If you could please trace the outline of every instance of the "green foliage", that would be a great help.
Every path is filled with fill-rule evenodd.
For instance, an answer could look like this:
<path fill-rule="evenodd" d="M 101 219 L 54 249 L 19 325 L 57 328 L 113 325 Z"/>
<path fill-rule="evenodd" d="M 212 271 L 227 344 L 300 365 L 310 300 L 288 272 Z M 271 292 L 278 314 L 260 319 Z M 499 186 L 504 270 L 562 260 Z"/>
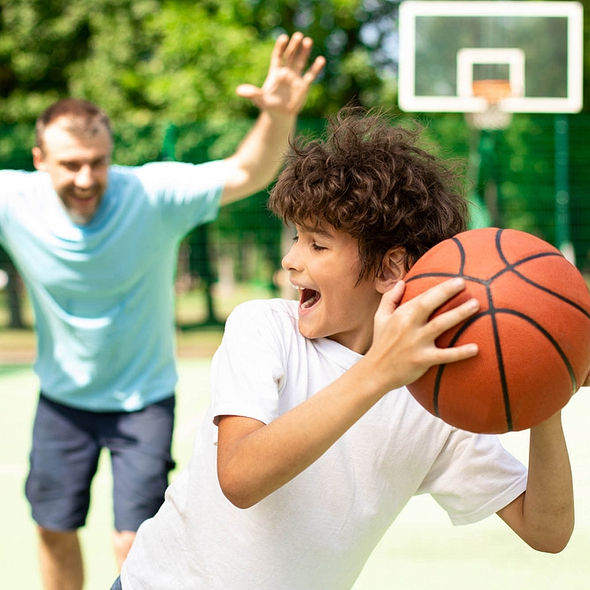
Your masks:
<path fill-rule="evenodd" d="M 314 55 L 321 53 L 329 60 L 322 81 L 313 88 L 306 106 L 309 115 L 320 116 L 352 101 L 368 105 L 394 103 L 395 85 L 391 74 L 395 68 L 395 52 L 390 50 L 398 2 L 387 0 L 209 0 L 198 2 L 182 0 L 0 0 L 0 123 L 33 121 L 41 110 L 55 100 L 68 95 L 83 97 L 100 104 L 115 120 L 141 125 L 159 122 L 181 124 L 204 118 L 221 122 L 238 117 L 252 117 L 257 112 L 250 104 L 235 95 L 235 87 L 241 83 L 261 84 L 264 79 L 272 46 L 278 33 L 302 30 L 315 41 Z"/>
<path fill-rule="evenodd" d="M 40 112 L 56 99 L 71 95 L 87 98 L 102 106 L 112 116 L 116 136 L 114 161 L 131 165 L 166 158 L 197 162 L 225 157 L 233 152 L 258 111 L 234 92 L 240 83 L 262 84 L 276 35 L 300 30 L 314 39 L 314 55 L 325 55 L 328 62 L 319 82 L 313 85 L 300 121 L 319 121 L 348 103 L 385 107 L 396 113 L 397 15 L 399 0 L 149 0 L 0 0 L 0 167 L 31 168 L 30 149 L 33 142 L 33 122 Z M 506 225 L 530 231 L 552 241 L 555 235 L 553 117 L 517 115 L 507 131 L 480 139 L 459 114 L 421 117 L 427 127 L 425 137 L 441 147 L 445 157 L 459 158 L 468 164 L 468 189 L 472 194 L 491 178 L 498 182 L 501 213 Z M 590 248 L 590 210 L 586 205 L 587 118 L 571 116 L 571 181 L 572 237 L 584 252 Z M 216 237 L 231 231 L 244 238 L 253 226 L 253 240 L 263 245 L 276 240 L 277 232 L 262 205 L 265 193 L 225 209 L 212 233 Z M 590 60 L 585 61 L 586 96 L 590 90 Z M 479 179 L 475 171 L 486 141 L 491 142 L 481 163 Z M 590 0 L 581 0 L 586 12 L 585 29 L 589 27 Z M 269 237 L 260 229 L 270 223 L 274 235 Z"/>

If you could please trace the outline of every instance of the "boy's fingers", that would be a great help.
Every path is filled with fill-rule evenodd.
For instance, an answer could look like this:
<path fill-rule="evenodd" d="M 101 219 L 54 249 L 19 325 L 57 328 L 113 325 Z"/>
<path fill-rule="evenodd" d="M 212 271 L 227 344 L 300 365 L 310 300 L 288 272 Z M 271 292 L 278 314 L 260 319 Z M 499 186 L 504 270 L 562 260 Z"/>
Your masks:
<path fill-rule="evenodd" d="M 462 360 L 475 356 L 479 350 L 477 344 L 473 343 L 469 343 L 464 345 L 441 349 L 438 349 L 438 353 L 439 358 L 437 359 L 435 364 L 445 364 Z"/>
<path fill-rule="evenodd" d="M 416 297 L 412 300 L 422 311 L 425 318 L 428 318 L 433 312 L 450 299 L 464 289 L 465 283 L 462 278 L 454 278 L 445 281 L 429 289 Z"/>
<path fill-rule="evenodd" d="M 398 307 L 403 295 L 405 288 L 405 282 L 401 279 L 388 291 L 383 294 L 377 313 L 383 313 L 389 315 Z"/>
<path fill-rule="evenodd" d="M 477 299 L 473 298 L 460 305 L 441 314 L 430 320 L 429 324 L 433 331 L 435 338 L 439 336 L 446 331 L 467 319 L 479 310 L 480 306 L 480 302 Z"/>

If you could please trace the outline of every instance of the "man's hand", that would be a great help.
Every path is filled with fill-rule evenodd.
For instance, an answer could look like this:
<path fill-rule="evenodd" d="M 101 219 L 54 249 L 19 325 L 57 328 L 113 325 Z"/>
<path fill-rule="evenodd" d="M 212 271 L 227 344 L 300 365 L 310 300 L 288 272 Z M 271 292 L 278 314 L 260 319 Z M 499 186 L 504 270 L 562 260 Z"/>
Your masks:
<path fill-rule="evenodd" d="M 272 52 L 269 70 L 266 79 L 261 88 L 248 84 L 242 84 L 235 90 L 239 96 L 250 99 L 255 106 L 264 111 L 296 116 L 302 108 L 311 85 L 325 65 L 325 58 L 321 57 L 316 58 L 310 68 L 304 73 L 312 48 L 313 42 L 311 38 L 305 37 L 298 31 L 289 38 L 287 34 L 279 36 Z"/>

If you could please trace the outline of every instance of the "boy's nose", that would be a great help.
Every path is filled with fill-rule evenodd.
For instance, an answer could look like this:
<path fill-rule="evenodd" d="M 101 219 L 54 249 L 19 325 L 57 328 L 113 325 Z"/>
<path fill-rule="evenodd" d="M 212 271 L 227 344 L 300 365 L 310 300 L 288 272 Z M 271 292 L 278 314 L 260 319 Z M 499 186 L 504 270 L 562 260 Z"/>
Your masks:
<path fill-rule="evenodd" d="M 295 271 L 300 270 L 300 263 L 298 262 L 298 258 L 295 251 L 297 245 L 295 242 L 291 247 L 287 253 L 283 258 L 281 264 L 283 269 L 289 271 Z"/>

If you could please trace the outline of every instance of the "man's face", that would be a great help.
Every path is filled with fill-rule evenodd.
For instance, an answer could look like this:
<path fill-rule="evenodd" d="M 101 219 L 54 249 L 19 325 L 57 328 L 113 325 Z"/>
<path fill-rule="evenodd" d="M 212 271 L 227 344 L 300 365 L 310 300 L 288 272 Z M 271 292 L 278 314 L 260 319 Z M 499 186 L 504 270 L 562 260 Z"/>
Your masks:
<path fill-rule="evenodd" d="M 107 187 L 109 167 L 112 149 L 112 141 L 109 131 L 101 125 L 93 136 L 79 137 L 70 133 L 65 125 L 68 121 L 61 117 L 46 128 L 43 139 L 43 148 L 33 147 L 34 164 L 36 168 L 49 174 L 55 191 L 75 223 L 88 224 L 99 207 L 103 195 Z"/>

